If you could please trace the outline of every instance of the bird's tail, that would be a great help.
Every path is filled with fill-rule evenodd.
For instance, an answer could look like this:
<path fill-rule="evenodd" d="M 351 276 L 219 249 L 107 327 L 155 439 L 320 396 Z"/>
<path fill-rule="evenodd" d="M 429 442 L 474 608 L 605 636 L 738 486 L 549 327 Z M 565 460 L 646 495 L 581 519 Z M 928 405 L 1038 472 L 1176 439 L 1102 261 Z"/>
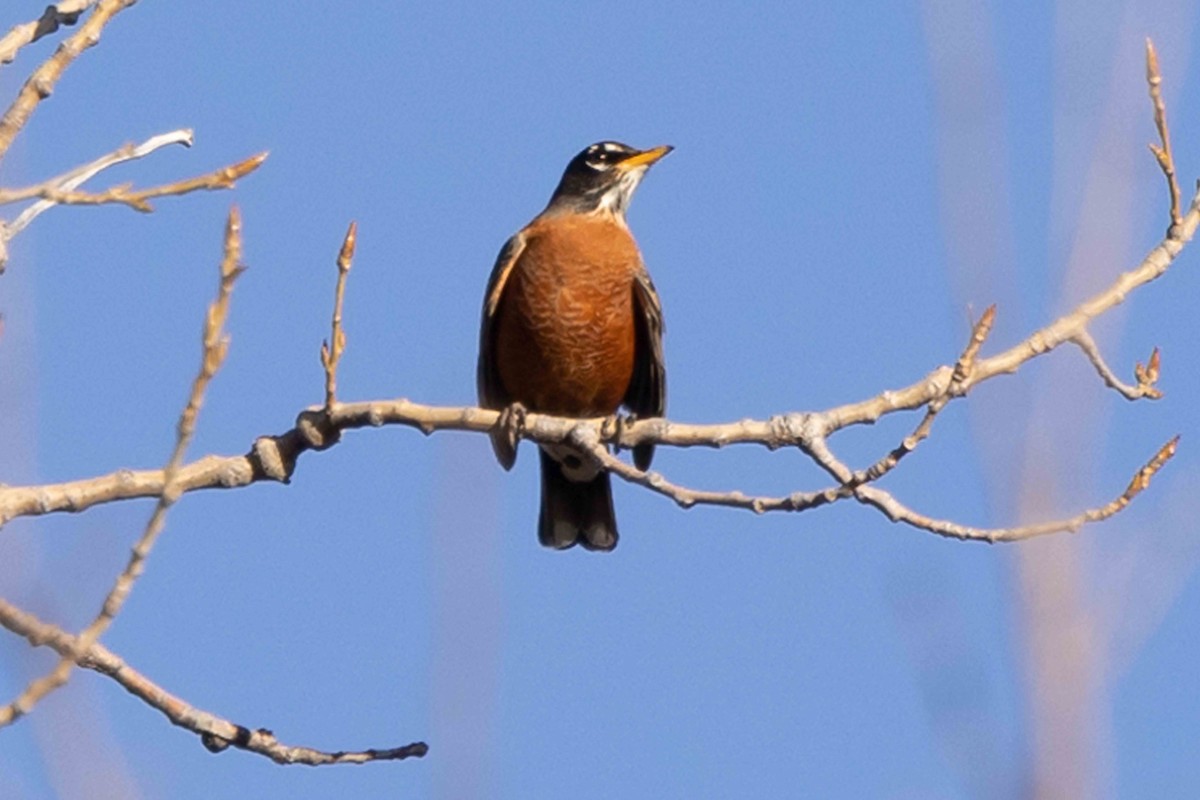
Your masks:
<path fill-rule="evenodd" d="M 544 450 L 539 449 L 541 464 L 541 505 L 538 527 L 539 540 L 542 545 L 557 549 L 565 549 L 578 543 L 588 550 L 609 551 L 616 547 L 618 538 L 609 473 L 602 470 L 592 480 L 577 482 L 567 478 L 558 462 Z"/>

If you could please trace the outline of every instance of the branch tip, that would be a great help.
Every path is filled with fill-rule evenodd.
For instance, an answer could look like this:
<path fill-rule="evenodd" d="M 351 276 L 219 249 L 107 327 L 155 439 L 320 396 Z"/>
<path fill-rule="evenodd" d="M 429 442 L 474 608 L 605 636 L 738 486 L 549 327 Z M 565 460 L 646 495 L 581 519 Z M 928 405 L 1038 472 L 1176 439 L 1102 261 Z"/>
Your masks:
<path fill-rule="evenodd" d="M 1152 351 L 1147 364 L 1143 365 L 1140 361 L 1135 364 L 1135 375 L 1139 390 L 1156 400 L 1162 396 L 1162 392 L 1154 387 L 1160 376 L 1161 368 L 1160 349 L 1156 346 Z"/>
<path fill-rule="evenodd" d="M 987 308 L 977 323 L 973 327 L 971 338 L 956 366 L 956 379 L 960 383 L 969 377 L 969 372 L 980 349 L 991 332 L 995 321 L 997 306 L 991 303 Z M 961 370 L 964 374 L 960 375 L 957 373 Z"/>
<path fill-rule="evenodd" d="M 988 306 L 982 316 L 979 324 L 981 325 L 985 324 L 990 329 L 993 325 L 997 310 L 997 304 L 993 303 Z"/>
<path fill-rule="evenodd" d="M 321 360 L 325 374 L 325 398 L 324 409 L 328 415 L 336 401 L 336 374 L 338 365 L 345 348 L 346 337 L 342 325 L 342 312 L 347 274 L 351 268 L 357 240 L 357 223 L 353 220 L 349 225 L 336 261 L 338 271 L 335 289 L 335 298 L 331 326 L 331 337 L 323 342 L 321 350 Z"/>
<path fill-rule="evenodd" d="M 225 232 L 225 239 L 227 250 L 228 250 L 230 240 L 240 236 L 240 231 L 242 223 L 242 219 L 240 209 L 237 204 L 232 204 L 228 213 Z"/>
<path fill-rule="evenodd" d="M 1177 452 L 1180 435 L 1177 434 L 1160 448 L 1158 452 L 1134 475 L 1122 497 L 1126 503 L 1135 497 L 1148 487 L 1152 478 Z"/>
<path fill-rule="evenodd" d="M 1157 144 L 1151 143 L 1149 147 L 1168 183 L 1170 198 L 1170 238 L 1176 238 L 1182 221 L 1180 190 L 1177 181 L 1171 146 L 1165 106 L 1161 92 L 1162 81 L 1157 54 L 1151 39 L 1146 38 L 1146 78 L 1154 111 L 1154 121 L 1161 141 Z"/>
<path fill-rule="evenodd" d="M 241 177 L 253 171 L 262 165 L 270 155 L 269 151 L 263 151 L 234 165 L 229 168 L 237 177 Z"/>
<path fill-rule="evenodd" d="M 342 271 L 348 271 L 351 267 L 356 247 L 357 227 L 357 221 L 352 221 L 349 225 L 337 260 L 338 268 Z"/>

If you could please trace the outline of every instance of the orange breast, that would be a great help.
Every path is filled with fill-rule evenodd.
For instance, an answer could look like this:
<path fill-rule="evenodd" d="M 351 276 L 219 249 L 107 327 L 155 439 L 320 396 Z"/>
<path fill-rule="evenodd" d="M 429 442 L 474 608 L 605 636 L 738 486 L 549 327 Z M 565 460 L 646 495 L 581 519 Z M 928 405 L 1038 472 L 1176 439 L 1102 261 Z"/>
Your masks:
<path fill-rule="evenodd" d="M 568 216 L 535 221 L 526 231 L 526 245 L 504 288 L 497 319 L 496 357 L 499 376 L 510 396 L 533 411 L 572 416 L 600 416 L 615 413 L 628 388 L 634 364 L 635 339 L 631 284 L 640 265 L 640 254 L 627 228 L 612 220 L 587 216 Z"/>

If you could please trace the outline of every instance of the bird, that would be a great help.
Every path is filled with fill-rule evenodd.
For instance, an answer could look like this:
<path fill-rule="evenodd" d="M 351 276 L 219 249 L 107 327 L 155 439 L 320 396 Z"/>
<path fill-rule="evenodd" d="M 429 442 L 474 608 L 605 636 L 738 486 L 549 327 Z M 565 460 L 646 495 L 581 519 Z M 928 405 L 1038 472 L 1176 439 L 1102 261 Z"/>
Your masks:
<path fill-rule="evenodd" d="M 483 302 L 477 374 L 479 406 L 503 412 L 490 434 L 495 456 L 506 471 L 515 464 L 519 425 L 526 411 L 576 418 L 609 417 L 623 406 L 637 419 L 660 417 L 665 413 L 666 379 L 663 349 L 664 326 L 661 302 L 625 218 L 633 194 L 649 168 L 673 150 L 669 144 L 642 150 L 614 141 L 601 141 L 585 148 L 570 160 L 545 209 L 503 245 L 490 275 Z M 541 495 L 537 532 L 541 545 L 562 550 L 578 544 L 590 551 L 611 551 L 619 541 L 609 474 L 568 445 L 540 445 Z M 651 465 L 654 444 L 643 443 L 633 447 L 633 463 L 644 472 Z"/>

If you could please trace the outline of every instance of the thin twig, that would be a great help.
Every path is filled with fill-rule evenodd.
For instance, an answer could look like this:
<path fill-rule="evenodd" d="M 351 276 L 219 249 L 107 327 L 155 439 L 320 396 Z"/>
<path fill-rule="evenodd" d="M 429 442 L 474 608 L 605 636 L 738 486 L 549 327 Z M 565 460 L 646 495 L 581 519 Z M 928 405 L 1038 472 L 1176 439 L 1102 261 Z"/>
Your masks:
<path fill-rule="evenodd" d="M 117 655 L 98 642 L 82 649 L 80 640 L 61 629 L 0 599 L 0 625 L 29 641 L 32 646 L 48 646 L 65 658 L 77 659 L 78 665 L 111 678 L 133 695 L 161 713 L 173 724 L 198 735 L 205 747 L 214 753 L 232 747 L 263 755 L 280 764 L 324 765 L 335 764 L 360 764 L 372 761 L 396 760 L 425 756 L 429 747 L 423 742 L 416 742 L 400 747 L 354 751 L 325 752 L 306 747 L 285 745 L 277 740 L 272 732 L 261 728 L 253 730 L 196 707 L 160 686 L 130 666 Z"/>
<path fill-rule="evenodd" d="M 996 306 L 991 304 L 985 311 L 979 321 L 974 324 L 971 337 L 966 348 L 956 363 L 951 381 L 948 385 L 945 392 L 930 402 L 921 421 L 911 434 L 900 442 L 898 446 L 865 470 L 855 473 L 852 483 L 858 485 L 877 481 L 897 466 L 901 459 L 913 451 L 929 435 L 935 418 L 956 395 L 972 375 L 978 353 L 991 331 L 995 320 Z"/>
<path fill-rule="evenodd" d="M 597 466 L 609 471 L 630 483 L 641 486 L 671 499 L 682 508 L 690 508 L 697 505 L 710 505 L 744 509 L 759 514 L 775 511 L 799 512 L 834 502 L 850 495 L 837 486 L 814 492 L 795 492 L 785 496 L 752 496 L 738 490 L 722 492 L 691 489 L 672 482 L 659 473 L 652 471 L 644 472 L 612 455 L 602 441 L 596 428 L 588 424 L 577 424 L 566 439 Z"/>
<path fill-rule="evenodd" d="M 1166 119 L 1166 111 L 1161 92 L 1162 81 L 1156 52 L 1151 39 L 1146 39 L 1146 75 L 1150 95 L 1154 108 L 1154 118 L 1161 144 L 1150 143 L 1149 147 L 1156 159 L 1168 182 L 1171 203 L 1170 210 L 1172 229 L 1181 225 L 1181 194 L 1177 179 L 1170 141 L 1169 130 Z"/>
<path fill-rule="evenodd" d="M 889 519 L 946 537 L 964 540 L 984 541 L 989 543 L 1019 541 L 1060 532 L 1076 532 L 1086 524 L 1108 519 L 1123 509 L 1148 486 L 1151 479 L 1164 464 L 1175 454 L 1179 439 L 1178 435 L 1165 444 L 1134 476 L 1129 485 L 1121 495 L 1102 507 L 1087 510 L 1067 519 L 1007 528 L 978 528 L 925 516 L 900 503 L 889 493 L 873 486 L 856 487 L 854 494 L 859 501 L 882 511 Z"/>
<path fill-rule="evenodd" d="M 47 6 L 41 17 L 30 22 L 16 25 L 0 40 L 0 65 L 11 63 L 21 48 L 57 31 L 60 26 L 69 26 L 74 25 L 83 11 L 95 4 L 98 0 L 65 0 L 54 5 Z"/>
<path fill-rule="evenodd" d="M 242 161 L 196 177 L 140 190 L 133 190 L 131 184 L 123 184 L 98 193 L 93 193 L 47 185 L 35 194 L 53 204 L 72 205 L 89 205 L 122 204 L 144 213 L 152 212 L 153 208 L 148 200 L 165 196 L 177 196 L 200 190 L 220 190 L 233 188 L 237 180 L 253 172 L 266 160 L 268 153 L 263 152 Z M 5 202 L 4 193 L 0 190 L 0 204 Z M 23 192 L 29 189 L 17 190 Z"/>
<path fill-rule="evenodd" d="M 356 245 L 357 223 L 352 221 L 349 226 L 337 259 L 338 272 L 335 291 L 335 299 L 331 327 L 331 340 L 323 342 L 320 355 L 325 375 L 325 410 L 330 412 L 336 401 L 336 375 L 339 362 L 345 347 L 345 335 L 342 326 L 342 313 L 346 279 L 351 268 Z"/>
<path fill-rule="evenodd" d="M 63 657 L 52 672 L 31 682 L 13 702 L 0 709 L 0 727 L 6 726 L 27 713 L 41 699 L 66 683 L 75 661 L 95 643 L 119 613 L 133 586 L 144 570 L 145 562 L 163 529 L 167 512 L 181 494 L 175 480 L 185 453 L 194 433 L 196 420 L 208 385 L 227 355 L 229 342 L 224 332 L 233 285 L 241 272 L 241 229 L 240 214 L 235 207 L 230 213 L 226 227 L 217 298 L 208 309 L 203 330 L 201 367 L 193 382 L 191 392 L 178 422 L 175 446 L 163 470 L 163 488 L 155 508 L 125 567 L 107 596 L 99 613 L 77 638 L 77 651 Z"/>
<path fill-rule="evenodd" d="M 35 70 L 22 87 L 16 98 L 0 118 L 0 161 L 4 157 L 15 138 L 25 126 L 40 102 L 50 96 L 62 74 L 83 51 L 98 44 L 102 30 L 117 13 L 135 4 L 138 0 L 100 0 L 95 9 L 76 33 L 60 44 L 53 55 Z"/>

